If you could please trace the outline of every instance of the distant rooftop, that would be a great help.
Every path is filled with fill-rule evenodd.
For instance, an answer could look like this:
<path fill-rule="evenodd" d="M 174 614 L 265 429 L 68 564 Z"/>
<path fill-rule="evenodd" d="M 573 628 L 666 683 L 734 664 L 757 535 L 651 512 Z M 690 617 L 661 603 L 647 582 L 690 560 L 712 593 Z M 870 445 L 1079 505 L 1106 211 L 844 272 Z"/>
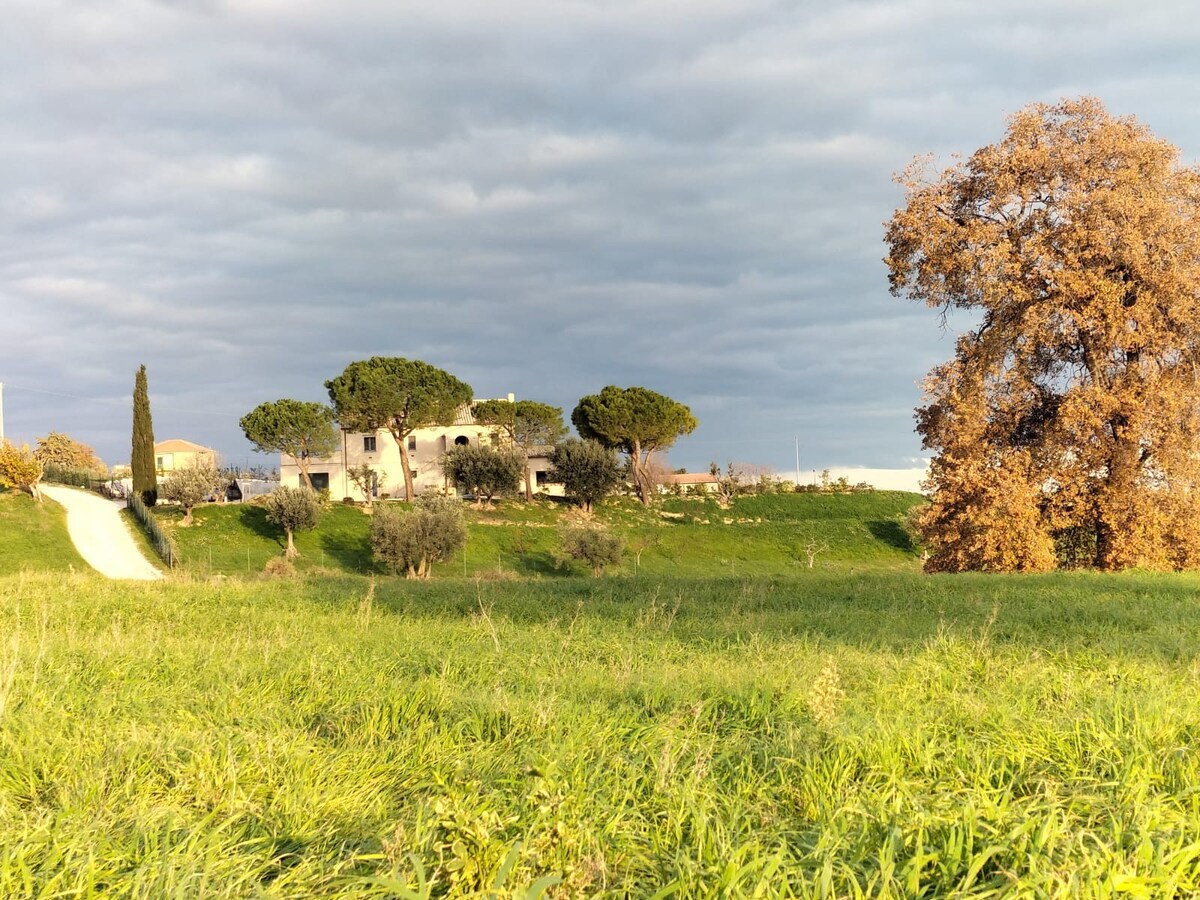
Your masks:
<path fill-rule="evenodd" d="M 154 452 L 182 452 L 205 453 L 215 454 L 216 450 L 182 439 L 170 439 L 154 443 Z"/>

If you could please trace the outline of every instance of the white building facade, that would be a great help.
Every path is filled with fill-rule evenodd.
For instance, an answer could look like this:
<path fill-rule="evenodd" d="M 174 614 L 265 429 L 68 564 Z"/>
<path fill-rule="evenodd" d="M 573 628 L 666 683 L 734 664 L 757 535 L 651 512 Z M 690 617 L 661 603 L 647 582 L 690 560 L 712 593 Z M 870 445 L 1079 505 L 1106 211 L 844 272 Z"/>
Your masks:
<path fill-rule="evenodd" d="M 309 473 L 315 490 L 327 489 L 334 499 L 366 500 L 364 491 L 351 480 L 347 472 L 367 464 L 374 472 L 374 482 L 371 486 L 374 497 L 404 498 L 405 480 L 399 447 L 389 431 L 380 429 L 374 432 L 342 432 L 341 450 L 331 457 L 309 459 Z M 453 491 L 442 472 L 442 459 L 448 451 L 459 445 L 505 446 L 508 438 L 495 432 L 493 427 L 476 423 L 468 405 L 460 408 L 453 425 L 415 429 L 406 439 L 407 459 L 417 494 Z M 562 496 L 562 486 L 548 483 L 546 476 L 551 464 L 543 452 L 529 458 L 529 468 L 534 492 Z M 294 457 L 282 453 L 280 465 L 280 485 L 297 487 L 304 483 Z"/>

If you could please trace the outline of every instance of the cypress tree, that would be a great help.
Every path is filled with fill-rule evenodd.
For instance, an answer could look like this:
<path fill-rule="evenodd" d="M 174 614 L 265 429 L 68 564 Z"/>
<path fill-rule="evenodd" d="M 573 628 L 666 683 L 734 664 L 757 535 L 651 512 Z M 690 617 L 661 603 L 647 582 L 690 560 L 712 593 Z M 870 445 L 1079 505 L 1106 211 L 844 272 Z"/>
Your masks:
<path fill-rule="evenodd" d="M 154 506 L 157 498 L 157 485 L 154 452 L 154 439 L 147 384 L 146 368 L 143 363 L 136 374 L 133 398 L 133 412 L 131 466 L 134 492 L 138 493 L 146 506 Z"/>

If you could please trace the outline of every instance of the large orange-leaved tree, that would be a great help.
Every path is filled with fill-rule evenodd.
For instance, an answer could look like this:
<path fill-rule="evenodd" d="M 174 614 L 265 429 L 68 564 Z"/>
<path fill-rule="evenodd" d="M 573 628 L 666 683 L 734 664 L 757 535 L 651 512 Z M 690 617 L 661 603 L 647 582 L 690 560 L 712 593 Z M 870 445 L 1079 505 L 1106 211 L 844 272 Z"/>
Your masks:
<path fill-rule="evenodd" d="M 1004 138 L 930 178 L 927 161 L 918 160 L 900 176 L 908 198 L 886 226 L 891 291 L 942 311 L 966 310 L 976 325 L 958 338 L 954 358 L 931 371 L 917 421 L 925 446 L 934 452 L 929 482 L 932 500 L 920 520 L 932 571 L 1020 571 L 1079 564 L 1109 570 L 1136 567 L 1159 569 L 1200 567 L 1200 236 L 1200 170 L 1181 164 L 1177 149 L 1131 118 L 1112 117 L 1096 99 L 1029 106 L 1012 117 Z"/>

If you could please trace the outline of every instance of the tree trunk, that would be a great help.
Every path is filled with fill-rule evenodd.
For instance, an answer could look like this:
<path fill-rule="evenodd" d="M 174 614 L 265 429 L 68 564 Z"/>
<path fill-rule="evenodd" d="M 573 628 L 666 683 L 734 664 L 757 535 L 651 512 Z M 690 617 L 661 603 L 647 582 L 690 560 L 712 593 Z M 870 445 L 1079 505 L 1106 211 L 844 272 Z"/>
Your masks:
<path fill-rule="evenodd" d="M 297 457 L 297 463 L 303 483 L 311 491 L 315 492 L 309 472 L 310 465 L 305 457 Z"/>
<path fill-rule="evenodd" d="M 524 476 L 525 496 L 526 502 L 530 502 L 533 498 L 532 489 L 532 483 L 531 474 L 529 468 L 529 458 L 527 449 L 524 453 L 525 466 L 524 467 Z"/>
<path fill-rule="evenodd" d="M 635 441 L 632 448 L 633 452 L 630 456 L 631 468 L 639 498 L 642 504 L 647 507 L 652 504 L 652 494 L 649 473 L 649 465 L 653 450 L 647 450 L 643 460 L 640 442 Z"/>
<path fill-rule="evenodd" d="M 285 529 L 286 533 L 287 543 L 285 551 L 285 556 L 290 559 L 299 555 L 294 545 L 294 535 L 292 529 Z"/>
<path fill-rule="evenodd" d="M 192 515 L 193 507 L 191 506 L 185 506 L 185 516 L 182 522 L 182 525 L 189 526 L 192 524 L 193 519 Z"/>
<path fill-rule="evenodd" d="M 403 433 L 391 432 L 396 441 L 399 451 L 400 459 L 403 470 L 405 489 L 405 500 L 411 503 L 415 496 L 415 488 L 408 456 L 407 445 L 407 433 Z"/>
<path fill-rule="evenodd" d="M 1118 509 L 1129 507 L 1138 488 L 1137 482 L 1140 471 L 1140 450 L 1136 435 L 1130 435 L 1125 415 L 1118 415 L 1111 422 L 1114 444 L 1108 463 L 1108 473 L 1096 506 L 1096 528 L 1097 540 L 1095 564 L 1096 568 L 1109 571 L 1126 568 L 1136 564 L 1121 539 L 1128 531 L 1118 519 Z"/>

